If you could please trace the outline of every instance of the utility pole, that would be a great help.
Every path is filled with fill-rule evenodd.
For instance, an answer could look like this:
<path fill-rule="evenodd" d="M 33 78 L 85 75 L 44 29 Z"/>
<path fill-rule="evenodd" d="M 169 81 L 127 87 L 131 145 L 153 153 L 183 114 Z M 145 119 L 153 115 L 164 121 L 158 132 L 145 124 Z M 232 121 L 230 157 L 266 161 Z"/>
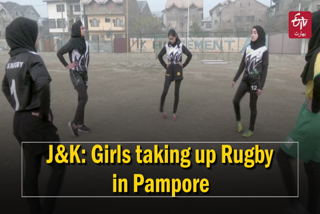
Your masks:
<path fill-rule="evenodd" d="M 62 44 L 63 42 L 63 41 L 65 33 L 65 24 L 63 16 L 63 9 L 62 0 L 60 0 L 61 13 L 62 21 L 63 33 L 62 40 Z"/>

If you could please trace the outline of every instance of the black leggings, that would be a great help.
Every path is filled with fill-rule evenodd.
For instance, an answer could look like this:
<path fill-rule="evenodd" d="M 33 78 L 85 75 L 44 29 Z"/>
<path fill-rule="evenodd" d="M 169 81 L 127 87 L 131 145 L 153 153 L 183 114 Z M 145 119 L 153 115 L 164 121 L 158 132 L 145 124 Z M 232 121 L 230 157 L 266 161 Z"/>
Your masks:
<path fill-rule="evenodd" d="M 307 209 L 310 213 L 315 214 L 317 213 L 317 207 L 319 199 L 320 193 L 320 163 L 312 161 L 308 161 L 310 162 L 304 164 L 305 169 L 308 179 L 308 190 L 309 192 Z M 291 163 L 292 157 L 287 154 L 280 148 L 278 153 L 277 158 L 281 171 L 287 191 L 289 196 L 297 196 L 297 183 Z M 291 203 L 297 201 L 297 199 L 291 199 Z"/>
<path fill-rule="evenodd" d="M 161 97 L 160 112 L 162 112 L 164 111 L 163 107 L 164 107 L 165 100 L 172 81 L 171 80 L 166 78 L 164 85 L 164 89 Z M 181 82 L 183 80 L 176 80 L 175 83 L 175 98 L 174 103 L 173 114 L 177 113 L 177 111 L 179 100 L 179 94 Z"/>
<path fill-rule="evenodd" d="M 250 85 L 249 86 L 246 82 L 242 81 L 234 97 L 233 101 L 234 109 L 236 116 L 236 120 L 239 121 L 241 120 L 240 107 L 240 102 L 241 100 L 248 91 L 250 91 L 250 106 L 251 112 L 250 121 L 250 125 L 249 130 L 254 131 L 254 128 L 257 115 L 257 102 L 258 98 L 257 91 L 253 90 L 251 90 Z"/>
<path fill-rule="evenodd" d="M 87 88 L 88 87 L 83 84 L 76 86 L 76 88 L 75 88 L 78 93 L 78 104 L 75 116 L 73 122 L 76 125 L 84 125 L 84 121 L 85 107 L 88 100 Z"/>
<path fill-rule="evenodd" d="M 25 167 L 24 186 L 25 196 L 39 196 L 38 183 L 38 179 L 41 167 L 42 156 L 47 159 L 49 158 L 49 151 L 39 155 L 36 155 L 28 150 L 24 149 Z M 50 165 L 52 169 L 52 173 L 49 182 L 47 186 L 47 191 L 46 196 L 57 196 L 59 192 L 62 183 L 63 177 L 65 170 L 65 166 L 54 162 Z M 56 200 L 53 198 L 45 198 L 44 205 L 43 210 L 39 198 L 28 198 L 30 209 L 32 214 L 41 212 L 42 213 L 51 214 L 54 212 L 55 202 Z"/>

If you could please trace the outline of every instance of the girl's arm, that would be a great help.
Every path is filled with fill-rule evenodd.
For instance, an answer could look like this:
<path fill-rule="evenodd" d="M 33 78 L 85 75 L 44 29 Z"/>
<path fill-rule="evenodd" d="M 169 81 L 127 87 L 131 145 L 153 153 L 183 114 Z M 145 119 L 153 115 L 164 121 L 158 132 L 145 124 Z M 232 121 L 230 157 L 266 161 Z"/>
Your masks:
<path fill-rule="evenodd" d="M 233 80 L 235 82 L 237 81 L 244 70 L 245 69 L 245 65 L 246 51 L 244 54 L 238 70 Z"/>
<path fill-rule="evenodd" d="M 268 50 L 264 52 L 262 59 L 262 71 L 260 83 L 258 89 L 263 90 L 263 86 L 264 87 L 267 75 L 269 62 L 269 55 Z"/>
<path fill-rule="evenodd" d="M 57 52 L 57 56 L 62 64 L 65 66 L 63 67 L 67 67 L 69 65 L 66 61 L 63 55 L 72 51 L 74 48 L 72 41 L 71 40 L 65 45 Z"/>
<path fill-rule="evenodd" d="M 187 58 L 184 64 L 183 63 L 183 68 L 184 68 L 188 65 L 192 58 L 192 54 L 183 44 L 182 49 L 183 53 L 188 56 L 187 57 Z"/>
<path fill-rule="evenodd" d="M 160 62 L 165 69 L 167 69 L 167 65 L 163 59 L 163 57 L 166 53 L 166 47 L 163 47 L 163 48 L 160 52 L 158 56 L 158 58 Z"/>

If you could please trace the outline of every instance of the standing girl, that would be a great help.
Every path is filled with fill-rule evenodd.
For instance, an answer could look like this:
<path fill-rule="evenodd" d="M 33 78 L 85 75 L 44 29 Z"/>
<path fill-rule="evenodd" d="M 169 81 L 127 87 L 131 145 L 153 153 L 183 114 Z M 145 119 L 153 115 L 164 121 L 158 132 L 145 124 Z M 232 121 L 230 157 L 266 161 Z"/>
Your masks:
<path fill-rule="evenodd" d="M 285 143 L 281 144 L 281 148 L 277 153 L 277 159 L 280 167 L 287 192 L 289 196 L 294 196 L 298 195 L 297 183 L 294 171 L 292 166 L 291 161 L 297 158 L 301 159 L 304 163 L 305 170 L 308 180 L 308 190 L 309 194 L 308 198 L 307 211 L 301 203 L 298 198 L 291 198 L 289 210 L 293 213 L 307 213 L 314 214 L 319 213 L 318 206 L 320 195 L 320 11 L 312 13 L 312 36 L 309 41 L 308 52 L 305 57 L 306 63 L 304 70 L 301 76 L 303 84 L 305 85 L 306 95 L 305 101 L 302 106 L 293 131 L 288 135 Z"/>
<path fill-rule="evenodd" d="M 175 98 L 173 112 L 173 120 L 176 121 L 177 119 L 177 111 L 179 100 L 179 93 L 181 82 L 183 79 L 183 68 L 185 68 L 191 60 L 192 56 L 191 52 L 182 44 L 175 30 L 171 29 L 168 33 L 169 41 L 163 48 L 159 53 L 158 58 L 160 62 L 166 70 L 164 89 L 161 97 L 160 110 L 163 118 L 166 118 L 167 116 L 166 112 L 164 112 L 164 107 L 165 99 L 172 81 L 175 81 Z M 183 53 L 187 55 L 187 59 L 183 65 L 182 63 L 182 55 Z M 162 57 L 167 54 L 168 64 L 166 64 Z"/>
<path fill-rule="evenodd" d="M 87 87 L 88 77 L 89 53 L 89 48 L 88 43 L 85 39 L 86 34 L 86 30 L 80 20 L 72 25 L 72 37 L 69 42 L 58 51 L 57 55 L 62 64 L 68 69 L 70 70 L 70 77 L 75 89 L 78 94 L 78 106 L 75 115 L 74 119 L 68 125 L 73 135 L 77 137 L 78 135 L 78 131 L 86 132 L 90 132 L 90 129 L 84 125 L 84 120 L 85 106 L 88 100 Z M 69 53 L 71 64 L 67 63 L 63 56 L 65 53 Z"/>
<path fill-rule="evenodd" d="M 247 47 L 238 70 L 236 74 L 232 83 L 233 89 L 235 85 L 242 72 L 245 70 L 242 80 L 236 93 L 233 100 L 233 103 L 236 116 L 238 132 L 240 133 L 242 130 L 242 124 L 240 112 L 240 102 L 244 95 L 248 92 L 250 92 L 250 110 L 251 108 L 250 126 L 248 130 L 243 134 L 243 137 L 251 137 L 254 132 L 254 127 L 256 119 L 257 113 L 257 102 L 258 98 L 262 93 L 264 85 L 266 80 L 269 61 L 269 56 L 267 48 L 265 45 L 266 40 L 265 35 L 264 29 L 260 26 L 253 26 L 251 34 L 251 44 Z"/>

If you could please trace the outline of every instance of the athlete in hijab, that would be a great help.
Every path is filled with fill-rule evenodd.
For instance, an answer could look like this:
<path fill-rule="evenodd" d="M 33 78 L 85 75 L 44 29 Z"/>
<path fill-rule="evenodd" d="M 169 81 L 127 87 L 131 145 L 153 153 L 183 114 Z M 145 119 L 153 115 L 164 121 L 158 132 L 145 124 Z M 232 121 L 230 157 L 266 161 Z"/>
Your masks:
<path fill-rule="evenodd" d="M 264 29 L 260 26 L 253 26 L 251 34 L 251 43 L 246 49 L 242 59 L 241 63 L 232 83 L 233 88 L 243 71 L 245 71 L 242 80 L 236 93 L 234 97 L 233 102 L 237 123 L 237 127 L 239 134 L 242 130 L 242 124 L 240 112 L 240 102 L 244 95 L 248 92 L 250 93 L 250 107 L 251 111 L 250 122 L 250 126 L 248 130 L 243 134 L 243 137 L 251 137 L 254 132 L 254 128 L 257 115 L 257 102 L 258 98 L 262 93 L 265 83 L 267 75 L 269 60 L 269 54 L 266 46 L 265 45 L 266 41 Z"/>
<path fill-rule="evenodd" d="M 320 11 L 312 13 L 312 36 L 309 42 L 308 48 L 308 52 L 305 58 L 307 63 L 301 76 L 302 82 L 305 86 L 306 92 L 306 98 L 303 104 L 293 131 L 287 136 L 286 143 L 282 144 L 277 156 L 278 161 L 285 183 L 287 191 L 290 196 L 297 196 L 297 183 L 296 183 L 293 169 L 291 165 L 291 160 L 298 157 L 298 151 L 299 153 L 299 157 L 304 163 L 305 171 L 308 178 L 309 196 L 307 208 L 308 212 L 306 212 L 304 207 L 300 204 L 299 199 L 290 199 L 291 205 L 289 209 L 293 213 L 309 213 L 316 214 L 320 195 L 320 112 L 320 45 Z"/>
<path fill-rule="evenodd" d="M 6 40 L 10 48 L 10 58 L 6 66 L 4 79 L 2 85 L 2 90 L 7 99 L 15 111 L 13 126 L 14 126 L 14 135 L 20 144 L 23 142 L 40 142 L 38 143 L 23 143 L 22 147 L 25 161 L 25 170 L 24 174 L 23 185 L 25 196 L 34 197 L 39 196 L 38 183 L 38 178 L 40 173 L 42 158 L 49 159 L 49 143 L 44 142 L 49 142 L 54 145 L 54 156 L 56 153 L 56 148 L 59 143 L 51 143 L 60 141 L 57 128 L 53 124 L 53 116 L 50 107 L 50 86 L 51 78 L 42 59 L 37 53 L 37 48 L 39 44 L 38 29 L 37 22 L 23 17 L 18 17 L 6 27 Z M 52 173 L 47 188 L 47 196 L 58 196 L 64 173 L 65 166 L 54 162 L 50 165 L 52 169 Z M 39 213 L 52 214 L 55 210 L 55 199 L 51 198 L 46 198 L 42 207 L 39 198 L 28 198 L 29 206 L 32 214 Z M 25 213 L 24 209 L 21 213 Z"/>
<path fill-rule="evenodd" d="M 71 131 L 74 136 L 78 137 L 78 131 L 86 132 L 87 133 L 92 132 L 89 128 L 85 126 L 84 121 L 85 107 L 88 100 L 87 88 L 88 84 L 88 77 L 89 55 L 89 48 L 88 43 L 85 39 L 86 34 L 86 30 L 83 25 L 81 21 L 79 20 L 72 25 L 72 37 L 67 44 L 60 49 L 57 53 L 57 55 L 62 64 L 70 71 L 70 75 L 71 81 L 74 87 L 78 94 L 78 105 L 73 121 L 70 121 L 68 125 Z M 63 55 L 69 52 L 69 56 L 71 64 L 67 63 L 63 56 Z"/>

